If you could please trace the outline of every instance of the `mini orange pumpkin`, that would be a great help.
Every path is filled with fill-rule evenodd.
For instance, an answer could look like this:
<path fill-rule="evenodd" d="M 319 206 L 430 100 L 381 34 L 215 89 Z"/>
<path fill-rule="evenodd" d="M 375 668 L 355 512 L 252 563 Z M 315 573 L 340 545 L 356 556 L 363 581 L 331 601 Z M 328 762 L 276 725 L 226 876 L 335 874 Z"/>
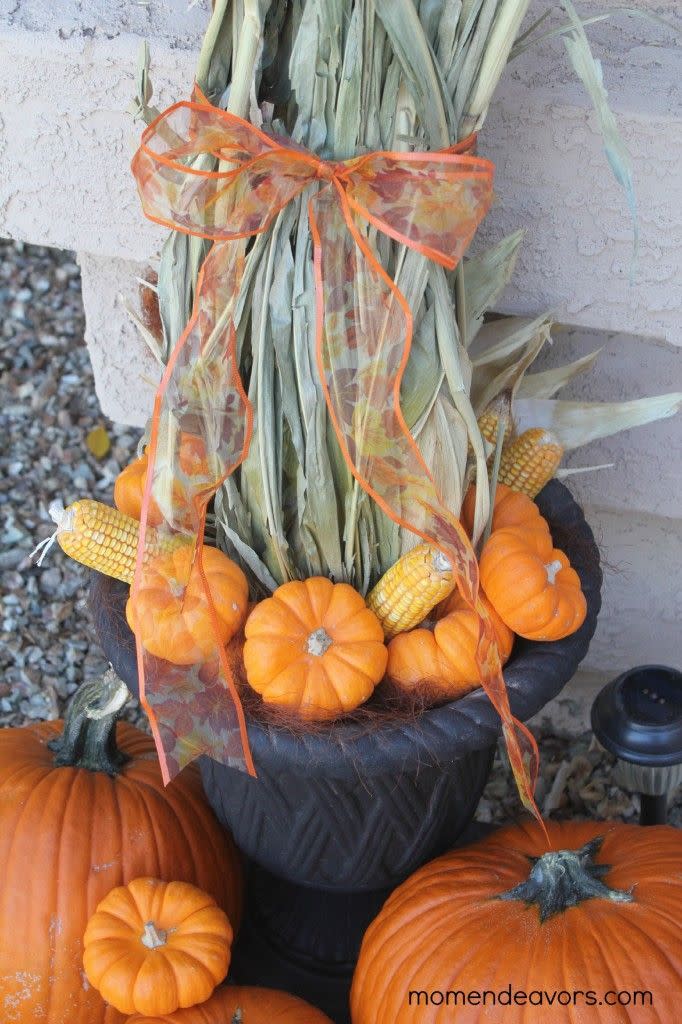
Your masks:
<path fill-rule="evenodd" d="M 141 517 L 141 512 L 148 465 L 148 457 L 146 452 L 125 467 L 117 477 L 114 487 L 114 505 L 122 512 L 139 521 Z M 179 459 L 179 466 L 182 473 L 189 477 L 204 479 L 210 477 L 204 441 L 201 437 L 184 432 L 181 436 Z M 181 511 L 187 500 L 186 492 L 180 480 L 175 480 L 173 486 L 173 502 L 175 511 Z M 164 519 L 156 500 L 152 497 L 149 504 L 148 523 L 157 527 Z"/>
<path fill-rule="evenodd" d="M 128 885 L 114 888 L 100 903 L 85 930 L 83 961 L 86 977 L 107 1002 L 123 1013 L 171 1014 L 179 1008 L 191 1007 L 208 999 L 217 985 L 226 977 L 230 962 L 233 931 L 228 918 L 211 897 L 198 888 L 187 883 L 146 877 L 133 880 Z"/>
<path fill-rule="evenodd" d="M 495 494 L 492 530 L 510 527 L 523 527 L 545 533 L 549 532 L 549 527 L 535 502 L 524 494 L 498 482 Z M 475 509 L 476 488 L 473 484 L 468 490 L 463 503 L 461 513 L 461 521 L 470 537 L 473 529 Z"/>
<path fill-rule="evenodd" d="M 188 543 L 152 559 L 145 567 L 142 584 L 138 592 L 129 598 L 126 607 L 126 617 L 132 631 L 139 634 L 142 644 L 153 655 L 179 665 L 197 664 L 214 653 L 214 636 L 212 619 L 205 595 L 197 561 L 192 564 L 193 546 Z M 248 583 L 242 570 L 230 559 L 216 548 L 204 546 L 202 553 L 203 567 L 215 609 L 220 642 L 226 645 L 244 623 L 248 600 Z"/>
<path fill-rule="evenodd" d="M 387 677 L 398 687 L 407 691 L 424 686 L 439 696 L 456 699 L 481 684 L 476 657 L 479 629 L 478 616 L 459 595 L 454 594 L 439 607 L 446 605 L 449 610 L 436 623 L 433 629 L 420 628 L 397 635 L 388 644 Z M 504 665 L 511 652 L 514 637 L 482 593 L 481 598 L 492 619 L 501 660 Z"/>
<path fill-rule="evenodd" d="M 578 576 L 571 566 L 566 555 L 553 547 L 550 534 L 516 528 L 505 528 L 493 532 L 483 550 L 480 560 L 480 580 L 488 598 L 506 625 L 520 636 L 533 640 L 558 640 L 575 632 L 582 624 L 585 618 L 587 607 Z"/>
<path fill-rule="evenodd" d="M 302 581 L 291 581 L 277 588 L 272 597 L 260 602 L 249 616 L 245 628 L 244 661 L 248 682 L 267 703 L 278 705 L 308 719 L 327 719 L 352 710 L 368 699 L 384 674 L 387 658 L 381 625 L 360 594 L 346 583 L 335 584 L 323 577 L 315 577 Z"/>
<path fill-rule="evenodd" d="M 114 505 L 122 512 L 139 521 L 141 517 L 142 500 L 145 486 L 148 461 L 146 452 L 124 467 L 116 479 L 114 486 Z M 156 526 L 164 520 L 156 502 L 153 498 L 149 502 L 148 521 L 150 525 Z"/>
<path fill-rule="evenodd" d="M 322 1012 L 299 998 L 277 990 L 255 987 L 245 987 L 228 985 L 216 991 L 207 1002 L 189 1009 L 181 1010 L 172 1015 L 135 1016 L 127 1020 L 125 1024 L 331 1024 L 329 1018 Z"/>

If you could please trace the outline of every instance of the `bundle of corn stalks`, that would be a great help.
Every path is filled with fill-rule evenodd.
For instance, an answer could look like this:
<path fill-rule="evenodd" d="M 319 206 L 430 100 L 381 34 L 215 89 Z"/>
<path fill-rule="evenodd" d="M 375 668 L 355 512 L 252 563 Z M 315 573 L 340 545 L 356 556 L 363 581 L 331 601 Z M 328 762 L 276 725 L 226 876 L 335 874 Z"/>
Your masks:
<path fill-rule="evenodd" d="M 443 148 L 481 128 L 493 93 L 514 45 L 530 0 L 216 0 L 199 62 L 196 81 L 210 101 L 333 160 L 377 150 L 425 150 Z M 251 245 L 236 317 L 241 370 L 255 414 L 253 439 L 246 461 L 216 494 L 217 544 L 242 564 L 257 595 L 287 580 L 318 575 L 349 581 L 365 594 L 417 539 L 390 521 L 353 479 L 335 441 L 315 367 L 315 293 L 306 197 L 291 204 Z M 510 280 L 521 240 L 520 231 L 450 272 L 372 231 L 369 240 L 410 305 L 414 318 L 414 341 L 402 388 L 402 410 L 449 508 L 457 514 L 469 482 L 477 478 L 475 536 L 481 535 L 489 516 L 488 462 L 490 451 L 476 418 L 499 406 L 507 423 L 557 427 L 561 446 L 582 442 L 579 429 L 567 425 L 571 412 L 550 401 L 562 380 L 544 375 L 523 376 L 550 334 L 547 316 L 531 322 L 510 318 L 484 327 L 484 315 Z M 197 275 L 208 246 L 202 239 L 172 233 L 163 250 L 157 284 L 163 336 L 157 355 L 164 363 L 189 318 Z M 567 0 L 569 53 L 585 80 L 594 69 L 580 21 Z M 140 67 L 136 112 L 149 122 L 154 116 L 146 56 Z M 609 432 L 613 418 L 604 410 L 593 415 L 592 438 Z M 611 134 L 611 163 L 627 163 Z M 565 381 L 589 363 L 566 369 Z M 500 443 L 493 476 L 498 476 L 502 454 Z"/>

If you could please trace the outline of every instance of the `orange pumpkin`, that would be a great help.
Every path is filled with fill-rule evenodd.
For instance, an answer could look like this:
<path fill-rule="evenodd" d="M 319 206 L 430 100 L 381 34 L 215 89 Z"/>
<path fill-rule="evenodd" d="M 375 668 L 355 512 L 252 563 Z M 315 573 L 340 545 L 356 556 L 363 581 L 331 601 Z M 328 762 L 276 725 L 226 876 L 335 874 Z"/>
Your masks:
<path fill-rule="evenodd" d="M 314 577 L 303 581 L 292 581 L 277 588 L 272 597 L 259 603 L 246 621 L 243 656 L 248 682 L 262 697 L 265 702 L 283 707 L 307 719 L 327 719 L 352 710 L 368 699 L 384 674 L 388 657 L 378 617 L 366 605 L 363 597 L 346 583 L 335 584 L 323 577 Z"/>
<path fill-rule="evenodd" d="M 482 552 L 480 560 L 480 580 L 488 598 L 506 625 L 520 636 L 533 640 L 558 640 L 575 632 L 585 620 L 587 607 L 578 575 L 571 567 L 566 554 L 552 546 L 551 535 L 515 528 L 505 528 L 492 533 Z"/>
<path fill-rule="evenodd" d="M 142 584 L 138 592 L 129 597 L 126 607 L 126 617 L 132 631 L 139 634 L 142 644 L 153 655 L 179 665 L 194 665 L 212 656 L 214 648 L 213 621 L 203 587 L 198 564 L 192 564 L 193 545 L 183 545 L 152 559 L 144 569 Z M 246 616 L 248 599 L 248 583 L 242 570 L 230 559 L 216 548 L 204 546 L 202 554 L 203 567 L 214 605 L 220 642 L 225 646 L 241 627 Z"/>
<path fill-rule="evenodd" d="M 501 829 L 482 842 L 449 853 L 424 866 L 394 891 L 364 936 L 351 991 L 352 1024 L 482 1024 L 486 1022 L 524 1024 L 669 1024 L 680 1019 L 680 980 L 682 976 L 682 832 L 669 826 L 648 827 L 589 821 L 546 824 L 551 846 L 535 822 Z M 652 994 L 650 1003 L 633 998 L 635 992 Z"/>
<path fill-rule="evenodd" d="M 123 1013 L 172 1014 L 176 1010 L 205 1002 L 228 973 L 233 932 L 228 918 L 211 897 L 195 886 L 179 881 L 167 882 L 144 876 L 112 890 L 98 905 L 85 929 L 83 963 L 87 979 L 107 1002 Z"/>
<path fill-rule="evenodd" d="M 427 686 L 435 695 L 456 699 L 479 685 L 480 675 L 476 660 L 476 651 L 479 633 L 478 617 L 456 591 L 439 609 L 442 615 L 432 629 L 420 628 L 397 635 L 388 644 L 387 676 L 396 686 L 407 691 Z M 514 635 L 497 615 L 483 593 L 481 598 L 492 619 L 501 660 L 504 665 L 512 650 Z"/>
<path fill-rule="evenodd" d="M 141 517 L 141 510 L 146 478 L 148 461 L 147 454 L 143 453 L 126 466 L 117 477 L 114 486 L 114 503 L 117 509 L 127 515 L 139 521 Z M 163 517 L 155 500 L 151 497 L 148 514 L 148 521 L 150 525 L 157 526 L 163 521 Z"/>
<path fill-rule="evenodd" d="M 122 512 L 139 521 L 141 517 L 141 512 L 148 465 L 148 457 L 146 452 L 125 467 L 117 477 L 114 487 L 114 504 Z M 182 473 L 189 477 L 200 478 L 211 478 L 203 438 L 184 432 L 181 436 L 179 456 L 179 466 Z M 179 479 L 173 482 L 173 503 L 176 514 L 181 511 L 187 500 L 186 490 Z M 151 497 L 149 506 L 148 524 L 156 526 L 165 520 L 155 499 Z"/>
<path fill-rule="evenodd" d="M 226 986 L 216 991 L 208 1001 L 191 1009 L 181 1010 L 172 1015 L 133 1016 L 125 1024 L 332 1024 L 327 1016 L 299 998 L 277 990 L 255 987 Z"/>
<path fill-rule="evenodd" d="M 86 717 L 91 707 L 117 706 L 117 695 L 126 691 L 112 673 L 103 680 L 81 685 L 63 722 L 45 722 L 0 731 L 0 1020 L 6 1024 L 121 1024 L 126 1019 L 85 982 L 82 971 L 83 936 L 89 917 L 110 890 L 144 874 L 190 882 L 211 895 L 236 927 L 241 917 L 242 875 L 239 855 L 228 834 L 219 825 L 204 797 L 198 771 L 188 767 L 167 787 L 163 784 L 153 739 L 124 721 L 116 728 L 114 711 L 97 720 Z"/>
<path fill-rule="evenodd" d="M 492 530 L 510 527 L 521 527 L 545 533 L 549 532 L 549 527 L 535 502 L 525 494 L 513 490 L 504 484 L 498 483 L 495 494 Z M 475 509 L 476 488 L 473 484 L 468 490 L 463 503 L 461 513 L 461 520 L 470 537 L 473 529 Z"/>

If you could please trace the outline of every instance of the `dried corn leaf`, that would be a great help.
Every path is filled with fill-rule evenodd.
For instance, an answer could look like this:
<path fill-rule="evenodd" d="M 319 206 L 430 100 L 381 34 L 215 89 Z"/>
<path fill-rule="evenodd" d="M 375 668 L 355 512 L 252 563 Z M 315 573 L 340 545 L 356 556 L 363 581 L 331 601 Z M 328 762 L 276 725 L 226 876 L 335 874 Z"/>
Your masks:
<path fill-rule="evenodd" d="M 562 366 L 532 374 L 526 374 L 521 381 L 517 392 L 518 397 L 551 398 L 556 394 L 573 379 L 591 369 L 603 349 L 599 348 L 586 356 Z"/>
<path fill-rule="evenodd" d="M 486 45 L 481 55 L 476 77 L 472 84 L 461 109 L 456 102 L 456 108 L 463 113 L 461 130 L 464 135 L 481 128 L 486 116 L 490 102 L 506 65 L 509 54 L 531 0 L 503 0 L 500 4 L 495 5 L 495 15 L 492 30 L 486 37 Z M 456 93 L 459 97 L 460 83 Z"/>
<path fill-rule="evenodd" d="M 466 344 L 468 348 L 482 325 L 484 315 L 499 297 L 511 279 L 524 233 L 521 229 L 504 238 L 500 242 L 481 253 L 464 261 L 463 273 L 467 307 L 467 323 Z"/>
<path fill-rule="evenodd" d="M 560 480 L 568 477 L 601 470 L 606 469 L 614 468 L 615 463 L 602 464 L 582 467 L 559 467 L 555 473 L 555 477 Z"/>
<path fill-rule="evenodd" d="M 401 66 L 405 80 L 417 106 L 418 113 L 429 143 L 434 149 L 448 145 L 452 137 L 456 136 L 454 110 L 440 70 L 435 60 L 417 13 L 413 0 L 374 0 L 375 11 L 383 24 Z"/>
<path fill-rule="evenodd" d="M 447 396 L 441 393 L 436 398 L 431 410 L 416 435 L 420 450 L 431 472 L 438 490 L 446 507 L 458 517 L 463 500 L 468 436 L 466 423 Z M 411 550 L 421 538 L 401 529 L 401 554 Z"/>
<path fill-rule="evenodd" d="M 608 94 L 603 81 L 602 63 L 594 58 L 583 26 L 571 0 L 561 0 L 574 29 L 564 36 L 564 43 L 573 67 L 586 89 L 595 109 L 606 155 L 614 176 L 625 192 L 633 223 L 633 268 L 637 256 L 639 241 L 639 224 L 633 174 L 630 156 L 619 132 L 615 118 L 608 104 Z"/>
<path fill-rule="evenodd" d="M 529 398 L 517 399 L 514 406 L 514 418 L 519 433 L 534 426 L 551 430 L 567 451 L 576 448 L 598 439 L 629 429 L 675 415 L 682 407 L 682 391 L 663 395 L 616 403 L 591 403 Z"/>
<path fill-rule="evenodd" d="M 551 321 L 546 315 L 525 325 L 518 333 L 525 339 L 525 344 L 519 355 L 506 362 L 498 372 L 496 364 L 489 364 L 483 369 L 478 366 L 472 383 L 471 398 L 476 412 L 479 417 L 498 396 L 504 393 L 514 397 L 525 372 L 535 359 L 550 337 Z"/>

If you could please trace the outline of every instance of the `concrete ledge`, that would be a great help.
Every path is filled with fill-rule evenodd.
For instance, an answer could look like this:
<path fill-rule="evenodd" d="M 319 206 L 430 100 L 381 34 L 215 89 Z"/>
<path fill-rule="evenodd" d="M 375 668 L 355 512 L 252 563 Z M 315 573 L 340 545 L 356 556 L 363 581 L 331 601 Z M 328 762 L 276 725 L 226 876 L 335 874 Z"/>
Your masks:
<path fill-rule="evenodd" d="M 115 258 L 79 253 L 78 260 L 81 269 L 86 325 L 85 337 L 94 371 L 96 390 L 103 413 L 114 421 L 143 427 L 151 413 L 155 390 L 161 375 L 161 369 L 126 311 L 126 307 L 139 313 L 139 278 L 143 278 L 148 265 Z"/>
<path fill-rule="evenodd" d="M 597 54 L 603 60 L 605 79 L 634 161 L 641 215 L 642 241 L 639 276 L 633 289 L 628 284 L 632 233 L 623 196 L 608 170 L 588 101 L 569 66 L 561 41 L 553 40 L 524 54 L 507 69 L 481 139 L 481 150 L 497 162 L 499 202 L 486 223 L 484 236 L 495 237 L 524 225 L 529 232 L 514 280 L 501 308 L 534 313 L 546 307 L 565 322 L 668 339 L 677 344 L 682 336 L 682 178 L 682 98 L 680 52 L 673 33 L 650 22 L 622 17 L 589 28 Z M 0 0 L 0 87 L 4 143 L 0 153 L 0 234 L 104 257 L 145 261 L 156 253 L 163 233 L 143 220 L 128 166 L 139 132 L 125 112 L 133 92 L 137 53 L 142 38 L 150 40 L 155 101 L 161 107 L 188 93 L 209 3 L 188 11 L 187 0 L 170 0 L 165 4 L 112 3 L 107 0 Z M 639 6 L 676 19 L 676 0 L 643 0 Z M 528 20 L 547 9 L 545 0 L 534 0 Z M 590 14 L 609 7 L 605 1 L 594 4 Z"/>

